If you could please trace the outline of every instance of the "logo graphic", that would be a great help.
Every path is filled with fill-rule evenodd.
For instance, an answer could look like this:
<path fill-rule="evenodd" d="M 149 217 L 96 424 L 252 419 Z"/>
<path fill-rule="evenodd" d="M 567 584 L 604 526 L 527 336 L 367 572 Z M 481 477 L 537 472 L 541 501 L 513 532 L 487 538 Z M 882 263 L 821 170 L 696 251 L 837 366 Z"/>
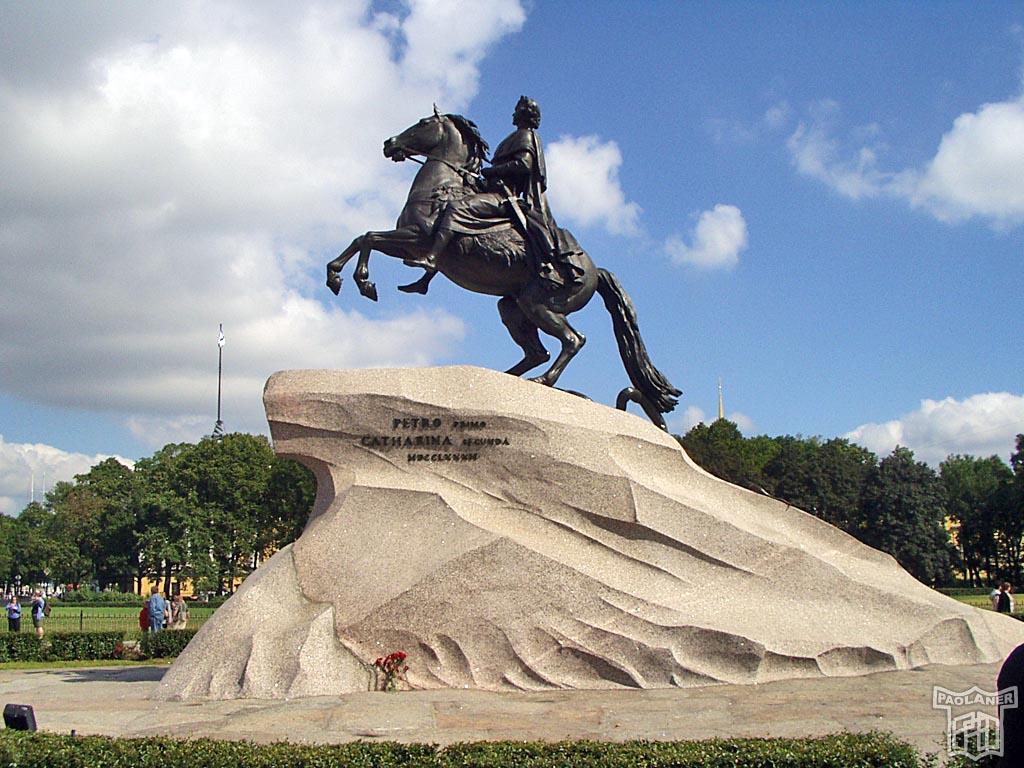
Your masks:
<path fill-rule="evenodd" d="M 947 719 L 947 750 L 950 756 L 961 755 L 975 761 L 987 756 L 1002 756 L 1004 749 L 999 727 L 1003 711 L 1018 707 L 1018 688 L 1014 686 L 994 692 L 986 691 L 974 686 L 964 691 L 952 691 L 936 685 L 933 689 L 933 708 L 945 710 Z M 984 711 L 980 707 L 995 708 L 996 716 Z"/>

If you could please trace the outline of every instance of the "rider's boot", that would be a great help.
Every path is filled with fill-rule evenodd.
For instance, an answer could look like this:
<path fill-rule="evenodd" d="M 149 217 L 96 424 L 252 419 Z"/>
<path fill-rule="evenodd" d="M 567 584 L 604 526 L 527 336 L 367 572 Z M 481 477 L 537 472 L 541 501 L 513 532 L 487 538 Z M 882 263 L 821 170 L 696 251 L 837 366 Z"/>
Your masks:
<path fill-rule="evenodd" d="M 421 259 L 415 260 L 415 265 L 421 266 L 429 272 L 436 272 L 437 267 L 436 264 L 439 256 L 447 246 L 455 233 L 451 229 L 443 228 L 439 228 L 435 233 L 433 241 L 429 250 L 425 256 Z"/>
<path fill-rule="evenodd" d="M 398 286 L 398 290 L 407 293 L 427 294 L 430 282 L 437 273 L 437 269 L 427 269 L 422 277 L 410 284 Z"/>
<path fill-rule="evenodd" d="M 436 232 L 429 251 L 422 259 L 406 260 L 405 263 L 410 266 L 420 266 L 426 270 L 424 275 L 418 280 L 412 283 L 397 287 L 400 292 L 426 294 L 431 280 L 437 272 L 437 258 L 451 240 L 454 233 L 448 228 L 439 228 Z"/>

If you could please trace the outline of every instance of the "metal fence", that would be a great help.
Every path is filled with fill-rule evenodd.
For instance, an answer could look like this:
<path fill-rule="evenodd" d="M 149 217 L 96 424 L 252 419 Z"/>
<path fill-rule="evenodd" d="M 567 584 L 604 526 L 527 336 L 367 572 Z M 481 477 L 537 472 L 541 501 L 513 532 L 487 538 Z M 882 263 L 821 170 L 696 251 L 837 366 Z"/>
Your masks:
<path fill-rule="evenodd" d="M 119 631 L 127 633 L 140 632 L 138 613 L 112 612 L 106 613 L 80 609 L 53 610 L 50 616 L 43 620 L 44 629 L 49 632 L 74 632 Z M 187 627 L 193 629 L 198 628 L 212 615 L 213 609 L 190 609 Z M 31 616 L 24 612 L 21 619 L 21 632 L 34 632 Z M 7 623 L 3 623 L 3 629 L 8 629 Z"/>

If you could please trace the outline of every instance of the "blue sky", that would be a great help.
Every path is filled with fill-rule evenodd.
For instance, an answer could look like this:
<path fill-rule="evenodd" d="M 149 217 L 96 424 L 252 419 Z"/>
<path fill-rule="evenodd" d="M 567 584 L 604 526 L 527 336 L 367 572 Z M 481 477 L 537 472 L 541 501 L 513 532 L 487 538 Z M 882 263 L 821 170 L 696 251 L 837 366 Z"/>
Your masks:
<path fill-rule="evenodd" d="M 137 459 L 170 440 L 197 439 L 212 428 L 216 403 L 217 324 L 225 324 L 225 420 L 229 429 L 265 430 L 258 396 L 266 376 L 280 368 L 471 363 L 501 369 L 519 359 L 490 298 L 470 295 L 438 279 L 426 298 L 393 291 L 415 273 L 379 255 L 370 264 L 382 298 L 376 306 L 357 295 L 350 278 L 337 299 L 322 286 L 323 265 L 361 231 L 391 226 L 416 168 L 383 159 L 380 143 L 438 106 L 474 118 L 493 147 L 510 129 L 511 108 L 524 92 L 542 107 L 552 209 L 598 263 L 616 273 L 634 300 L 651 357 L 685 393 L 669 424 L 677 432 L 715 413 L 717 379 L 724 379 L 726 409 L 748 434 L 849 435 L 883 454 L 901 442 L 934 464 L 949 452 L 1007 455 L 1024 424 L 1019 265 L 1024 229 L 1024 3 L 835 3 L 416 2 L 295 4 L 207 3 L 0 6 L 0 244 L 6 277 L 0 288 L 0 509 L 13 514 L 25 504 L 30 474 L 63 480 L 105 454 Z M 625 381 L 604 307 L 597 301 L 572 319 L 589 340 L 560 383 L 609 404 Z"/>

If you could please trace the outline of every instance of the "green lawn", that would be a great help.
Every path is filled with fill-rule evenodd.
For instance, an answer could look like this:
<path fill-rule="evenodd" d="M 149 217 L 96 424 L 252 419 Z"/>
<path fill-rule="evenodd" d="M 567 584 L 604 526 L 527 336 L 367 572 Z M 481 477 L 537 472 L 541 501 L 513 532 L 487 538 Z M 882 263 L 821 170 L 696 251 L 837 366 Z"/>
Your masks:
<path fill-rule="evenodd" d="M 138 618 L 141 607 L 108 607 L 96 606 L 82 607 L 62 606 L 54 607 L 50 615 L 45 621 L 44 626 L 47 631 L 58 632 L 91 631 L 116 631 L 139 632 Z M 200 626 L 211 616 L 215 609 L 199 605 L 195 606 L 190 605 L 188 627 L 193 628 Z M 23 609 L 22 624 L 22 632 L 33 631 L 31 617 L 27 610 Z"/>
<path fill-rule="evenodd" d="M 975 607 L 992 609 L 992 604 L 990 598 L 986 595 L 966 595 L 953 598 L 959 601 Z"/>
<path fill-rule="evenodd" d="M 955 596 L 954 599 L 966 604 L 979 608 L 989 610 L 993 610 L 991 601 L 988 595 L 967 595 L 965 596 Z M 1015 597 L 1016 602 L 1015 609 L 1013 616 L 1019 618 L 1024 611 L 1024 603 L 1021 602 L 1019 597 Z"/>
<path fill-rule="evenodd" d="M 57 661 L 22 661 L 0 662 L 0 670 L 69 669 L 95 667 L 160 666 L 169 666 L 175 660 L 167 657 L 157 659 L 134 660 L 116 659 Z"/>

